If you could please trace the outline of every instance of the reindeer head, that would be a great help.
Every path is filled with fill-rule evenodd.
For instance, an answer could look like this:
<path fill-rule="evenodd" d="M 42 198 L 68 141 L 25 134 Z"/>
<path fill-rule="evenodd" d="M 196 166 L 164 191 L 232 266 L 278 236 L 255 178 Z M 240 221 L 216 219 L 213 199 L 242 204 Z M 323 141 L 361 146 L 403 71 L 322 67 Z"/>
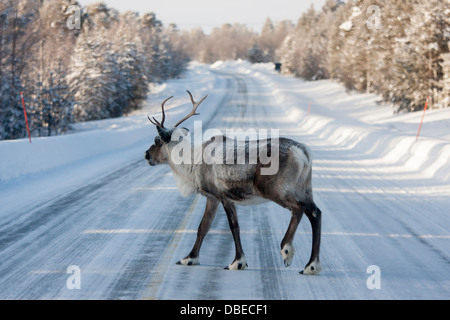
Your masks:
<path fill-rule="evenodd" d="M 161 106 L 162 112 L 162 118 L 161 123 L 153 117 L 153 120 L 148 117 L 149 121 L 156 126 L 159 135 L 155 137 L 154 143 L 145 153 L 145 158 L 151 166 L 159 164 L 164 164 L 168 163 L 169 157 L 167 145 L 172 141 L 172 134 L 182 122 L 195 115 L 199 115 L 196 112 L 197 107 L 200 105 L 207 96 L 203 97 L 199 102 L 195 102 L 191 93 L 187 91 L 190 97 L 193 107 L 192 111 L 186 116 L 182 119 L 172 128 L 165 128 L 164 126 L 165 116 L 164 105 L 172 96 L 168 98 L 163 102 Z"/>

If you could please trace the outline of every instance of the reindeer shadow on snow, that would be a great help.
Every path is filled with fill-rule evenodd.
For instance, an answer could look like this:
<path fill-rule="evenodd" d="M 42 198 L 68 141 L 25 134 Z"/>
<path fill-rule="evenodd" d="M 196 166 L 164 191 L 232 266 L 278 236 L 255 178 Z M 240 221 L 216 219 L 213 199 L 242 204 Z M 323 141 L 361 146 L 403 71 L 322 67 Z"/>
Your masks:
<path fill-rule="evenodd" d="M 310 259 L 300 274 L 317 275 L 322 269 L 319 258 L 321 231 L 321 210 L 314 204 L 312 189 L 312 162 L 311 153 L 307 146 L 287 138 L 280 137 L 241 142 L 235 137 L 231 138 L 223 135 L 217 135 L 198 146 L 193 146 L 194 152 L 190 152 L 189 130 L 185 128 L 177 128 L 181 123 L 195 115 L 198 107 L 207 96 L 203 97 L 199 102 L 195 102 L 191 93 L 187 91 L 193 106 L 192 111 L 171 128 L 164 128 L 165 114 L 164 105 L 171 97 L 167 98 L 162 104 L 162 120 L 149 119 L 156 127 L 158 134 L 155 138 L 154 143 L 145 153 L 145 158 L 151 166 L 168 163 L 173 173 L 178 189 L 183 196 L 199 193 L 206 197 L 206 207 L 198 229 L 196 240 L 192 249 L 188 255 L 176 263 L 182 265 L 199 265 L 199 252 L 204 238 L 209 230 L 220 203 L 225 210 L 235 246 L 235 259 L 225 268 L 231 270 L 242 270 L 248 267 L 240 238 L 240 230 L 235 205 L 250 205 L 267 201 L 272 201 L 291 211 L 291 220 L 281 243 L 281 255 L 286 267 L 291 264 L 295 251 L 293 244 L 294 236 L 303 214 L 309 219 L 312 229 L 312 247 Z M 185 148 L 184 160 L 179 159 L 181 146 Z M 253 161 L 239 161 L 239 153 L 243 154 L 245 160 L 254 157 Z M 195 156 L 200 151 L 203 156 L 202 161 L 196 161 Z M 276 161 L 276 166 L 266 160 L 269 156 Z M 187 148 L 185 141 L 189 141 Z"/>

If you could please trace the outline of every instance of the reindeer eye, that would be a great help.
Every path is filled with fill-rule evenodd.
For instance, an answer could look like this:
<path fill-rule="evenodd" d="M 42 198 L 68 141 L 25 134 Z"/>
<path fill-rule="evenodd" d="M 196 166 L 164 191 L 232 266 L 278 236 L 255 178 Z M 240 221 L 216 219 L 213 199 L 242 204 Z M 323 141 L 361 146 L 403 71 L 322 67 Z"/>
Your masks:
<path fill-rule="evenodd" d="M 161 138 L 158 136 L 156 136 L 154 140 L 156 146 L 158 146 L 162 145 Z"/>

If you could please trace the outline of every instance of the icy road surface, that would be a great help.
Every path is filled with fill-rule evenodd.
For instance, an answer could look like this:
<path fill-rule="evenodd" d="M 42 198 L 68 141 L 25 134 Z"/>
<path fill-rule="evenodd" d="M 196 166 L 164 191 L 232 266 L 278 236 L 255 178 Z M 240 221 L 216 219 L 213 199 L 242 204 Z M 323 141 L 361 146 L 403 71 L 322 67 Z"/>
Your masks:
<path fill-rule="evenodd" d="M 308 82 L 275 74 L 269 66 L 252 66 L 244 62 L 227 62 L 208 66 L 191 64 L 186 77 L 154 88 L 146 109 L 126 118 L 79 124 L 72 134 L 58 137 L 35 139 L 31 145 L 25 140 L 0 142 L 0 299 L 450 299 L 450 110 L 428 112 L 419 140 L 414 141 L 421 113 L 394 117 L 389 106 L 376 106 L 374 95 L 347 94 L 340 85 L 330 81 Z M 234 259 L 234 245 L 225 214 L 221 206 L 200 253 L 200 266 L 176 266 L 176 261 L 186 256 L 193 245 L 206 201 L 202 196 L 180 197 L 168 166 L 150 167 L 144 159 L 144 152 L 152 143 L 156 131 L 146 118 L 147 113 L 158 117 L 161 100 L 171 95 L 177 96 L 168 103 L 166 123 L 173 124 L 189 111 L 190 105 L 185 89 L 191 90 L 197 99 L 208 93 L 208 97 L 199 109 L 201 115 L 185 123 L 191 129 L 195 120 L 203 120 L 203 128 L 269 128 L 280 129 L 280 134 L 308 144 L 314 153 L 313 180 L 315 202 L 323 212 L 321 253 L 322 273 L 317 276 L 299 275 L 308 260 L 311 248 L 310 223 L 304 217 L 295 237 L 296 255 L 290 267 L 284 267 L 279 245 L 291 218 L 288 211 L 272 203 L 249 207 L 237 207 L 242 241 L 248 264 L 245 271 L 229 271 L 222 269 Z"/>

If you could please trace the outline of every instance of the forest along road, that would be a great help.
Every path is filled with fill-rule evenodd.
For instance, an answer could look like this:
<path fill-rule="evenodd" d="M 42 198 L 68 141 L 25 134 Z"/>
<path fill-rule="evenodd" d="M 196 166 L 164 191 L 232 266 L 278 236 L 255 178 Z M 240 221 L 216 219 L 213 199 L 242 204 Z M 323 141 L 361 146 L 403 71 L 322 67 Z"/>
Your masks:
<path fill-rule="evenodd" d="M 234 259 L 234 245 L 224 210 L 221 206 L 200 251 L 200 266 L 180 266 L 175 263 L 187 255 L 193 246 L 206 201 L 204 197 L 196 195 L 185 198 L 179 196 L 169 166 L 150 167 L 142 156 L 125 166 L 83 186 L 39 203 L 20 203 L 0 220 L 0 299 L 449 299 L 450 295 L 448 238 L 445 227 L 448 201 L 438 195 L 428 202 L 399 180 L 391 178 L 389 173 L 368 164 L 368 159 L 351 148 L 332 144 L 327 140 L 311 134 L 289 118 L 277 105 L 276 98 L 266 83 L 251 75 L 215 72 L 226 84 L 223 98 L 209 122 L 203 124 L 203 128 L 280 129 L 280 134 L 307 144 L 314 152 L 313 181 L 315 201 L 323 213 L 321 256 L 323 271 L 319 276 L 299 275 L 309 258 L 311 247 L 311 228 L 308 220 L 304 217 L 294 239 L 296 254 L 290 267 L 285 268 L 280 252 L 280 243 L 290 221 L 290 212 L 273 203 L 237 208 L 242 243 L 249 267 L 243 271 L 223 270 Z M 319 109 L 326 113 L 326 105 Z M 430 228 L 423 227 L 425 220 Z"/>

